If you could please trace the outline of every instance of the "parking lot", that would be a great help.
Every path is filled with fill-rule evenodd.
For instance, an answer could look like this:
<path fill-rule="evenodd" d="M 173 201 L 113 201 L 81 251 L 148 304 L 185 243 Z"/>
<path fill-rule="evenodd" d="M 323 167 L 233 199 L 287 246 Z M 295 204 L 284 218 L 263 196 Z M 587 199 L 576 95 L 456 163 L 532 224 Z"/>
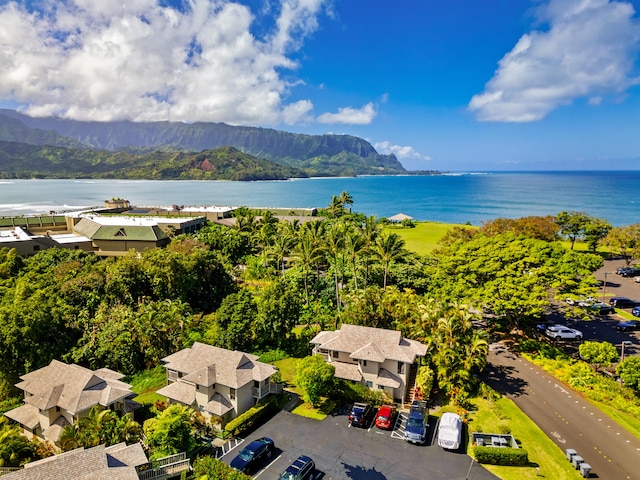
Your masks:
<path fill-rule="evenodd" d="M 585 321 L 570 319 L 561 319 L 558 323 L 563 323 L 572 328 L 580 330 L 584 335 L 584 340 L 590 340 L 607 341 L 617 346 L 619 352 L 622 353 L 622 343 L 626 341 L 624 355 L 627 356 L 640 354 L 640 330 L 624 332 L 618 332 L 614 326 L 624 318 L 614 314 L 598 316 L 589 321 Z M 595 272 L 595 278 L 604 282 L 606 277 L 606 285 L 599 287 L 596 298 L 608 304 L 611 297 L 616 296 L 629 298 L 633 300 L 640 300 L 640 283 L 634 282 L 633 278 L 626 278 L 614 273 L 618 267 L 624 266 L 624 260 L 615 259 L 613 260 L 605 260 L 605 265 Z M 565 342 L 570 351 L 573 345 L 577 351 L 578 342 Z M 627 308 L 623 311 L 630 312 L 632 308 Z"/>
<path fill-rule="evenodd" d="M 367 429 L 351 427 L 347 419 L 348 409 L 343 409 L 321 421 L 313 420 L 282 411 L 247 437 L 245 443 L 266 435 L 273 440 L 277 449 L 273 461 L 253 476 L 265 480 L 277 480 L 286 467 L 300 455 L 308 455 L 315 461 L 317 469 L 314 480 L 352 479 L 361 480 L 412 480 L 419 479 L 445 480 L 453 479 L 486 480 L 497 479 L 463 452 L 445 451 L 434 442 L 437 417 L 430 416 L 426 445 L 412 445 L 403 440 L 403 426 L 401 417 L 394 431 L 381 431 L 374 426 Z M 241 444 L 221 458 L 228 464 L 242 448 Z"/>

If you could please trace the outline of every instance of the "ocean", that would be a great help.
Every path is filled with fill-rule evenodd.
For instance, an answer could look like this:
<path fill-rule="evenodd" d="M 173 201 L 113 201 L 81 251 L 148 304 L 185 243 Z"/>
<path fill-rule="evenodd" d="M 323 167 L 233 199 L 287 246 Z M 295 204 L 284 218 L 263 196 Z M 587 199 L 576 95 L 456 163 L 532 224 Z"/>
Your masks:
<path fill-rule="evenodd" d="M 348 190 L 354 200 L 353 210 L 384 218 L 401 212 L 418 220 L 479 225 L 485 221 L 501 217 L 512 218 L 533 215 L 554 215 L 561 211 L 582 211 L 599 218 L 606 218 L 614 227 L 640 222 L 640 171 L 554 172 L 493 172 L 457 173 L 429 176 L 368 176 L 352 178 L 322 178 L 256 182 L 206 181 L 86 180 L 0 180 L 0 216 L 58 212 L 103 205 L 105 199 L 124 198 L 137 206 L 206 205 L 262 207 L 326 207 L 332 196 Z"/>

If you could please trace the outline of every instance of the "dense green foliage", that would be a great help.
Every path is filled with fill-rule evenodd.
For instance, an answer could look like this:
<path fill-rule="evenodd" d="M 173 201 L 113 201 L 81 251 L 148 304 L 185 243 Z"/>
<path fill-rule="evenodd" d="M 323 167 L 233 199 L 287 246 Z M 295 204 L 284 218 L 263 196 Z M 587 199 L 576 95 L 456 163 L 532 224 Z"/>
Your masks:
<path fill-rule="evenodd" d="M 220 460 L 209 456 L 205 456 L 196 459 L 193 464 L 193 472 L 196 480 L 249 480 L 251 477 L 243 473 L 237 471 L 233 469 Z"/>
<path fill-rule="evenodd" d="M 321 396 L 325 395 L 333 390 L 335 380 L 334 376 L 335 372 L 335 367 L 325 361 L 323 357 L 319 355 L 313 355 L 300 360 L 297 366 L 297 373 L 295 379 L 296 384 L 302 387 L 305 392 L 305 400 L 315 406 L 319 403 Z"/>
<path fill-rule="evenodd" d="M 80 418 L 75 424 L 65 426 L 62 431 L 59 442 L 63 451 L 68 451 L 80 447 L 88 448 L 104 444 L 108 446 L 124 442 L 131 444 L 139 441 L 142 431 L 141 426 L 133 420 L 133 414 L 121 415 L 111 410 L 93 407 L 90 411 L 88 416 Z"/>
<path fill-rule="evenodd" d="M 520 466 L 528 464 L 528 454 L 527 450 L 520 448 L 513 448 L 507 447 L 499 448 L 483 446 L 476 446 L 473 450 L 474 456 L 479 463 L 497 465 Z"/>
<path fill-rule="evenodd" d="M 9 424 L 8 420 L 4 416 L 0 416 L 0 467 L 17 467 L 37 457 L 35 445 L 24 437 L 17 426 Z"/>
<path fill-rule="evenodd" d="M 49 132 L 50 145 L 67 145 L 74 140 L 94 149 L 109 150 L 128 148 L 161 150 L 165 147 L 182 151 L 200 152 L 222 147 L 230 146 L 256 157 L 301 170 L 312 176 L 351 176 L 361 174 L 383 174 L 404 173 L 405 169 L 395 156 L 378 154 L 370 143 L 360 138 L 347 135 L 304 135 L 269 129 L 226 125 L 221 123 L 198 122 L 191 124 L 175 122 L 138 123 L 130 122 L 80 122 L 69 120 L 46 118 L 31 118 L 9 110 L 0 110 L 0 121 L 18 120 L 28 128 L 11 127 L 0 133 L 0 140 L 44 145 L 36 142 L 41 131 L 54 131 L 67 139 L 63 140 L 52 136 Z M 32 129 L 42 129 L 33 133 Z"/>
<path fill-rule="evenodd" d="M 627 357 L 622 363 L 618 365 L 616 372 L 622 380 L 625 386 L 634 389 L 640 394 L 640 357 Z"/>
<path fill-rule="evenodd" d="M 195 447 L 194 428 L 194 423 L 192 419 L 195 413 L 191 408 L 177 404 L 169 406 L 156 417 L 145 421 L 143 428 L 146 436 L 146 441 L 150 451 L 150 459 L 155 459 L 183 452 L 189 452 Z"/>
<path fill-rule="evenodd" d="M 270 161 L 257 158 L 231 147 L 222 147 L 197 153 L 176 151 L 154 151 L 150 153 L 113 152 L 83 148 L 43 146 L 0 141 L 0 178 L 113 178 L 171 180 L 232 180 L 243 181 L 266 180 L 281 180 L 296 177 L 306 177 L 307 174 L 296 168 L 276 164 Z"/>
<path fill-rule="evenodd" d="M 586 341 L 579 346 L 579 351 L 580 357 L 593 366 L 596 370 L 600 367 L 608 367 L 610 364 L 618 359 L 618 353 L 616 347 L 612 344 L 608 342 Z"/>

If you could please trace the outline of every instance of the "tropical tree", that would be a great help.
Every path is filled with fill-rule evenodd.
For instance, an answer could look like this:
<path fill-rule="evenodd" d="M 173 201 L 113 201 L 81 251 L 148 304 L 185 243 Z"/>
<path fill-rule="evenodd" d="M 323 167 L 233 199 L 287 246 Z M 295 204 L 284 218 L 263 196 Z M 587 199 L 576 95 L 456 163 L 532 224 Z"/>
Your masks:
<path fill-rule="evenodd" d="M 6 417 L 2 416 L 0 418 L 0 467 L 17 467 L 29 461 L 36 456 L 35 453 L 34 445 L 21 434 L 17 426 L 10 425 Z"/>
<path fill-rule="evenodd" d="M 568 238 L 571 243 L 571 249 L 573 250 L 575 242 L 578 239 L 584 234 L 585 225 L 590 221 L 590 217 L 585 212 L 575 212 L 561 211 L 556 217 L 556 222 L 560 229 L 560 233 Z"/>
<path fill-rule="evenodd" d="M 309 305 L 309 276 L 312 271 L 312 267 L 319 264 L 319 263 L 322 258 L 319 242 L 315 241 L 310 230 L 305 229 L 296 243 L 293 249 L 292 257 L 294 264 L 298 264 L 302 268 L 303 274 L 303 279 L 305 295 L 305 303 Z"/>
<path fill-rule="evenodd" d="M 322 395 L 326 395 L 326 393 L 332 391 L 335 383 L 335 367 L 324 360 L 322 356 L 318 355 L 312 355 L 304 358 L 298 361 L 295 378 L 295 384 L 304 390 L 304 400 L 316 407 L 320 401 Z"/>
<path fill-rule="evenodd" d="M 244 351 L 251 350 L 254 343 L 253 332 L 254 323 L 258 315 L 258 307 L 252 294 L 247 289 L 240 289 L 237 293 L 227 296 L 223 301 L 215 316 L 216 327 L 215 343 L 219 346 L 226 349 Z"/>
<path fill-rule="evenodd" d="M 196 457 L 193 465 L 193 469 L 195 476 L 198 480 L 250 480 L 251 477 L 232 468 L 219 459 L 209 456 Z"/>
<path fill-rule="evenodd" d="M 376 239 L 375 250 L 374 249 L 375 255 L 383 265 L 384 272 L 383 281 L 383 288 L 386 288 L 387 284 L 387 278 L 389 270 L 389 265 L 393 262 L 401 258 L 406 252 L 404 248 L 405 242 L 397 233 L 383 233 Z"/>
<path fill-rule="evenodd" d="M 339 278 L 344 252 L 344 242 L 345 224 L 341 222 L 334 222 L 326 233 L 321 249 L 329 260 L 333 272 L 334 278 L 335 298 L 338 317 L 340 317 L 341 305 Z"/>
<path fill-rule="evenodd" d="M 156 418 L 152 418 L 145 421 L 143 428 L 151 454 L 149 458 L 153 459 L 160 458 L 182 452 L 190 452 L 195 445 L 194 428 L 192 421 L 192 417 L 195 413 L 191 408 L 178 404 L 172 404 L 158 415 Z"/>
<path fill-rule="evenodd" d="M 612 344 L 608 342 L 586 341 L 579 346 L 579 351 L 580 357 L 590 364 L 596 370 L 601 367 L 606 367 L 610 366 L 612 362 L 616 361 L 618 357 L 618 353 L 616 347 Z"/>
<path fill-rule="evenodd" d="M 636 390 L 636 391 L 640 392 L 640 357 L 635 356 L 633 357 L 628 357 L 617 367 L 616 372 L 618 374 L 625 385 Z"/>
<path fill-rule="evenodd" d="M 633 224 L 622 227 L 616 227 L 611 229 L 603 240 L 603 244 L 609 247 L 615 253 L 624 257 L 628 266 L 632 256 L 636 257 L 640 256 L 640 224 Z"/>
<path fill-rule="evenodd" d="M 142 432 L 140 425 L 133 420 L 132 414 L 121 415 L 111 410 L 94 406 L 86 417 L 82 417 L 72 425 L 65 426 L 62 431 L 59 442 L 64 452 L 80 447 L 87 448 L 103 444 L 108 446 L 123 442 L 134 443 L 138 441 Z"/>

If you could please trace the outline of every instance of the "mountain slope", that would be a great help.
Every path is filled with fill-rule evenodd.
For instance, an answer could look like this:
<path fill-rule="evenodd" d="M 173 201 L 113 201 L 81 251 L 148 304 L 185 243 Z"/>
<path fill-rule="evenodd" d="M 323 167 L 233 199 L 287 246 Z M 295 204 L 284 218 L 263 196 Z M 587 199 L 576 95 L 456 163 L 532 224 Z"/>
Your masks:
<path fill-rule="evenodd" d="M 199 122 L 192 124 L 173 122 L 136 123 L 127 121 L 113 122 L 82 122 L 53 118 L 32 118 L 11 110 L 0 110 L 0 115 L 20 121 L 27 127 L 48 131 L 52 131 L 94 148 L 112 150 L 127 148 L 157 149 L 165 147 L 182 150 L 201 151 L 224 146 L 231 146 L 257 157 L 305 170 L 310 175 L 334 175 L 339 176 L 365 174 L 387 174 L 404 173 L 405 169 L 395 156 L 378 154 L 370 143 L 360 138 L 347 135 L 305 135 L 264 128 L 232 126 L 222 123 Z M 23 138 L 15 137 L 7 140 L 26 142 Z"/>
<path fill-rule="evenodd" d="M 156 151 L 144 154 L 87 149 L 80 150 L 65 147 L 30 145 L 22 143 L 0 141 L 0 178 L 114 178 L 167 180 L 171 179 L 224 180 L 282 180 L 295 177 L 307 177 L 305 173 L 292 167 L 282 166 L 266 160 L 256 158 L 231 147 L 226 147 L 200 152 Z"/>

